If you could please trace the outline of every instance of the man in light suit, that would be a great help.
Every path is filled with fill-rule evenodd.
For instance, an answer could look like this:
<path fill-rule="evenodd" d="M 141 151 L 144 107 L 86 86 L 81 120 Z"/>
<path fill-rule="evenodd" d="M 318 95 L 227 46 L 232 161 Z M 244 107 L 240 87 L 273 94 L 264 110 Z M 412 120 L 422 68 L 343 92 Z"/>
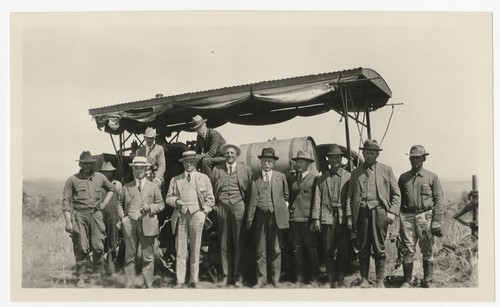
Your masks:
<path fill-rule="evenodd" d="M 147 288 L 151 288 L 153 280 L 154 264 L 154 241 L 159 232 L 157 213 L 164 209 L 164 204 L 159 187 L 146 179 L 146 173 L 150 166 L 145 157 L 137 156 L 130 165 L 133 169 L 134 181 L 128 183 L 123 187 L 122 194 L 120 201 L 121 205 L 117 206 L 118 214 L 121 220 L 117 226 L 123 228 L 125 244 L 125 265 L 124 269 L 127 280 L 127 287 L 133 287 L 135 283 L 135 262 L 137 254 L 137 249 L 140 243 L 142 254 L 142 275 L 144 280 L 144 284 Z"/>
<path fill-rule="evenodd" d="M 255 231 L 257 266 L 257 284 L 253 287 L 258 288 L 267 285 L 267 258 L 271 259 L 271 271 L 272 283 L 274 287 L 279 287 L 279 281 L 281 270 L 281 252 L 283 229 L 289 228 L 289 219 L 288 202 L 289 194 L 288 187 L 285 175 L 277 171 L 273 170 L 275 161 L 279 159 L 276 155 L 273 148 L 263 148 L 262 153 L 258 158 L 261 159 L 262 171 L 254 175 L 252 179 L 251 196 L 248 213 L 247 224 L 247 231 L 251 228 L 255 218 Z"/>
<path fill-rule="evenodd" d="M 195 151 L 185 151 L 182 158 L 178 160 L 183 163 L 185 172 L 173 178 L 170 183 L 166 199 L 166 204 L 174 208 L 172 219 L 172 231 L 176 238 L 176 267 L 177 283 L 176 288 L 181 288 L 185 286 L 186 270 L 186 264 L 188 253 L 188 243 L 189 245 L 191 287 L 196 288 L 199 280 L 199 264 L 201 243 L 203 228 L 207 215 L 211 211 L 214 204 L 214 198 L 210 179 L 204 174 L 196 171 L 197 157 Z"/>
<path fill-rule="evenodd" d="M 347 261 L 349 244 L 349 230 L 352 229 L 352 219 L 350 207 L 347 204 L 347 195 L 350 177 L 350 173 L 345 170 L 341 167 L 342 155 L 342 149 L 336 144 L 332 144 L 327 155 L 330 169 L 321 175 L 317 184 L 311 218 L 313 231 L 320 233 L 325 259 L 326 270 L 330 287 L 335 288 L 339 287 L 342 288 L 346 287 L 344 280 L 344 270 L 347 265 Z"/>
<path fill-rule="evenodd" d="M 237 157 L 241 154 L 241 150 L 239 146 L 234 144 L 226 143 L 221 148 L 225 155 L 226 163 L 214 167 L 211 178 L 212 183 L 216 200 L 215 210 L 217 214 L 217 221 L 220 247 L 223 278 L 221 285 L 225 286 L 234 284 L 237 287 L 242 287 L 242 256 L 243 251 L 242 226 L 246 207 L 250 197 L 251 181 L 252 173 L 249 167 L 241 163 L 236 162 Z"/>
<path fill-rule="evenodd" d="M 351 176 L 348 193 L 348 203 L 351 207 L 353 219 L 353 225 L 357 230 L 357 235 L 359 247 L 359 256 L 361 280 L 360 287 L 365 288 L 369 287 L 368 277 L 370 258 L 373 249 L 373 256 L 375 260 L 377 287 L 384 288 L 384 281 L 385 259 L 386 259 L 384 242 L 386 238 L 388 225 L 393 223 L 394 219 L 399 215 L 401 198 L 400 190 L 396 179 L 393 173 L 392 168 L 376 161 L 381 150 L 376 140 L 367 139 L 361 149 L 365 160 L 364 164 L 355 169 Z"/>
<path fill-rule="evenodd" d="M 164 179 L 164 175 L 166 168 L 165 156 L 164 152 L 164 148 L 160 145 L 155 144 L 156 130 L 152 128 L 148 127 L 144 134 L 144 138 L 146 143 L 145 146 L 141 146 L 137 151 L 136 156 L 142 156 L 147 158 L 147 162 L 151 164 L 150 169 L 150 173 L 147 174 L 147 179 L 151 181 L 161 187 Z"/>
<path fill-rule="evenodd" d="M 198 135 L 197 136 L 195 152 L 199 155 L 201 171 L 205 174 L 210 177 L 214 166 L 224 163 L 225 159 L 221 147 L 226 142 L 220 133 L 213 129 L 207 127 L 206 122 L 207 120 L 202 118 L 200 115 L 196 115 L 191 121 L 192 129 L 196 131 Z"/>

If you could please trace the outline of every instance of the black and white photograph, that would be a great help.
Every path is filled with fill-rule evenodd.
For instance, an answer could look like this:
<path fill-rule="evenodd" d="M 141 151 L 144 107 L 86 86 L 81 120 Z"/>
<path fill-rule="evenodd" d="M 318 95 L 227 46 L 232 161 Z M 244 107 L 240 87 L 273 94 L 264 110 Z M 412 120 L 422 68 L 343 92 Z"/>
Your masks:
<path fill-rule="evenodd" d="M 381 301 L 494 301 L 494 212 L 493 13 L 485 11 L 456 12 L 366 11 L 166 11 L 46 12 L 11 12 L 9 45 L 10 117 L 10 301 L 76 301 L 152 300 L 180 300 Z"/>

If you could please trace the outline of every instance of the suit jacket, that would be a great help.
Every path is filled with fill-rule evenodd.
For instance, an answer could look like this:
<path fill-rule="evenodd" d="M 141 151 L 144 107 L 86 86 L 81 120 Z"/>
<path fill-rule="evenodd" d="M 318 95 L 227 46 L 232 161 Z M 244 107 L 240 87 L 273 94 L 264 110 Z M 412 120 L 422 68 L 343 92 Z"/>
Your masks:
<path fill-rule="evenodd" d="M 211 211 L 214 204 L 214 197 L 212 187 L 210 180 L 207 175 L 197 171 L 195 175 L 194 175 L 198 199 L 200 206 L 200 210 L 204 210 L 207 214 Z M 172 231 L 174 235 L 176 233 L 177 219 L 178 219 L 179 209 L 177 209 L 175 203 L 177 199 L 182 200 L 183 196 L 182 185 L 181 181 L 185 179 L 185 172 L 171 179 L 169 187 L 166 198 L 166 204 L 174 208 L 174 211 L 172 217 Z"/>
<path fill-rule="evenodd" d="M 271 195 L 274 206 L 274 210 L 276 222 L 279 229 L 284 229 L 289 228 L 289 211 L 286 204 L 289 198 L 289 192 L 286 177 L 283 173 L 273 170 L 271 189 Z M 247 223 L 247 228 L 251 227 L 257 206 L 259 193 L 263 193 L 263 188 L 265 184 L 261 170 L 256 174 L 254 174 L 252 178 L 251 195 L 248 212 Z"/>
<path fill-rule="evenodd" d="M 399 214 L 400 208 L 401 196 L 397 181 L 393 173 L 393 168 L 378 162 L 375 165 L 374 172 L 378 199 L 387 211 L 397 216 Z M 353 226 L 356 226 L 360 206 L 362 189 L 361 187 L 362 183 L 360 177 L 364 172 L 364 166 L 362 165 L 353 171 L 350 181 L 348 192 L 348 204 L 351 208 L 353 217 Z"/>
<path fill-rule="evenodd" d="M 161 145 L 153 144 L 153 148 L 149 154 L 148 152 L 147 161 L 152 164 L 151 168 L 156 176 L 154 177 L 161 179 L 163 182 L 164 178 L 164 174 L 166 169 L 166 165 L 164 151 L 163 147 Z M 141 156 L 146 157 L 146 146 L 141 146 L 137 151 L 137 156 Z"/>
<path fill-rule="evenodd" d="M 333 181 L 328 171 L 326 171 L 318 180 L 316 187 L 315 199 L 312 211 L 312 219 L 319 219 L 321 224 L 333 225 L 335 221 L 334 222 L 333 208 L 329 205 L 333 195 L 331 195 Z M 350 178 L 351 174 L 343 169 L 340 169 L 340 200 L 339 221 L 341 224 L 345 223 L 345 217 L 351 216 L 351 208 L 347 204 L 347 198 Z"/>
<path fill-rule="evenodd" d="M 249 167 L 242 163 L 238 163 L 236 169 L 239 190 L 246 207 L 250 199 L 251 183 L 252 177 L 252 173 Z M 215 166 L 213 169 L 211 176 L 211 181 L 213 188 L 215 199 L 218 200 L 220 196 L 222 189 L 222 182 L 221 180 L 222 174 L 228 171 L 226 163 Z M 240 215 L 243 216 L 243 213 Z"/>
<path fill-rule="evenodd" d="M 118 202 L 117 208 L 119 217 L 121 218 L 128 214 L 129 208 L 132 205 L 137 205 L 139 206 L 144 203 L 149 205 L 150 209 L 148 212 L 142 213 L 142 220 L 143 234 L 146 236 L 156 236 L 159 232 L 158 220 L 156 214 L 164 209 L 164 204 L 160 189 L 157 185 L 146 179 L 141 192 L 139 192 L 135 180 L 128 183 L 123 187 L 120 202 Z"/>
<path fill-rule="evenodd" d="M 221 146 L 227 142 L 225 140 L 220 133 L 215 130 L 211 128 L 207 128 L 207 132 L 206 137 L 197 136 L 196 148 L 195 149 L 197 154 L 201 154 L 201 157 L 215 157 L 219 156 L 223 157 L 225 155 L 221 151 Z"/>
<path fill-rule="evenodd" d="M 313 203 L 317 177 L 309 171 L 299 185 L 298 181 L 298 177 L 296 176 L 291 177 L 289 184 L 290 198 L 290 221 L 297 222 L 308 222 L 310 218 Z"/>

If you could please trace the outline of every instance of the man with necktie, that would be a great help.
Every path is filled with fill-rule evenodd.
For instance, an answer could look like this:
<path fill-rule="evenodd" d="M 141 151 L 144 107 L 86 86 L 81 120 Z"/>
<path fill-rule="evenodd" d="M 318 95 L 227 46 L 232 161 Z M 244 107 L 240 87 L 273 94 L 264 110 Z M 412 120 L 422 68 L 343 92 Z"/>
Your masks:
<path fill-rule="evenodd" d="M 303 287 L 304 281 L 304 250 L 306 250 L 310 265 L 311 275 L 311 285 L 317 286 L 317 271 L 318 265 L 317 244 L 314 233 L 309 229 L 311 209 L 313 202 L 313 197 L 317 179 L 316 174 L 310 170 L 310 165 L 314 160 L 302 151 L 299 151 L 296 157 L 292 158 L 295 163 L 295 167 L 297 175 L 292 177 L 289 183 L 290 199 L 290 224 L 289 235 L 293 248 L 293 253 L 294 265 L 296 276 L 296 284 Z"/>
<path fill-rule="evenodd" d="M 279 282 L 281 271 L 281 251 L 283 230 L 289 228 L 289 215 L 288 204 L 289 192 L 286 178 L 284 174 L 273 169 L 275 163 L 278 159 L 273 148 L 262 148 L 262 153 L 258 157 L 261 161 L 262 171 L 253 175 L 246 230 L 249 230 L 254 223 L 254 230 L 256 245 L 257 269 L 257 282 L 255 288 L 264 287 L 267 283 L 267 260 L 271 260 L 271 279 L 274 287 L 280 287 Z"/>
<path fill-rule="evenodd" d="M 192 151 L 184 151 L 182 158 L 178 160 L 183 163 L 185 171 L 171 180 L 167 194 L 166 203 L 175 209 L 172 216 L 172 231 L 176 238 L 176 267 L 177 283 L 176 288 L 182 288 L 185 286 L 186 272 L 186 265 L 188 254 L 188 247 L 189 245 L 190 268 L 190 286 L 197 289 L 199 278 L 199 265 L 202 234 L 205 221 L 214 204 L 214 198 L 210 179 L 204 174 L 196 171 L 197 157 L 196 152 Z"/>
<path fill-rule="evenodd" d="M 139 246 L 141 247 L 142 257 L 142 268 L 143 286 L 151 288 L 153 282 L 154 264 L 154 242 L 155 238 L 159 233 L 159 228 L 157 214 L 164 209 L 164 202 L 158 185 L 154 184 L 146 178 L 146 173 L 151 165 L 144 156 L 136 156 L 130 165 L 133 168 L 134 180 L 128 183 L 123 187 L 121 200 L 117 206 L 118 214 L 121 220 L 118 225 L 123 231 L 125 243 L 125 263 L 124 268 L 127 282 L 126 287 L 135 287 L 136 271 L 135 264 Z"/>
<path fill-rule="evenodd" d="M 236 162 L 237 157 L 241 154 L 241 150 L 239 146 L 234 144 L 226 143 L 221 148 L 225 155 L 226 163 L 215 166 L 212 172 L 211 180 L 214 190 L 214 195 L 216 200 L 216 204 L 214 208 L 217 214 L 217 222 L 221 256 L 222 271 L 223 277 L 221 286 L 234 285 L 237 287 L 242 287 L 242 257 L 243 250 L 242 229 L 242 225 L 246 207 L 250 198 L 251 180 L 252 173 L 249 167 L 241 163 Z"/>
<path fill-rule="evenodd" d="M 395 218 L 399 215 L 401 198 L 397 180 L 394 175 L 392 168 L 376 161 L 381 150 L 376 140 L 369 139 L 364 142 L 363 147 L 359 147 L 362 151 L 365 162 L 354 170 L 351 176 L 348 193 L 348 206 L 351 206 L 353 221 L 353 227 L 357 230 L 357 234 L 359 251 L 359 258 L 361 281 L 358 287 L 365 288 L 369 287 L 368 277 L 369 273 L 370 258 L 373 250 L 373 256 L 375 260 L 375 264 L 377 284 L 377 288 L 384 288 L 385 262 L 386 258 L 384 242 L 386 238 L 388 226 L 393 223 Z"/>
<path fill-rule="evenodd" d="M 332 144 L 327 155 L 330 168 L 319 179 L 316 187 L 315 198 L 312 211 L 312 230 L 320 234 L 328 279 L 331 288 L 345 288 L 344 275 L 344 270 L 348 263 L 349 231 L 352 227 L 352 219 L 350 207 L 347 204 L 347 195 L 350 177 L 350 173 L 345 170 L 341 167 L 342 155 L 342 149 L 336 144 Z"/>

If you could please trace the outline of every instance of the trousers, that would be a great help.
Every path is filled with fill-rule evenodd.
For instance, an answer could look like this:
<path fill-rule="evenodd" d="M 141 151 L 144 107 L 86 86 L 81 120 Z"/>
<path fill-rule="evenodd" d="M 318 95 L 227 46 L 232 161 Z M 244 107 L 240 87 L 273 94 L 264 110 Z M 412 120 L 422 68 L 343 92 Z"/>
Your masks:
<path fill-rule="evenodd" d="M 409 263 L 413 262 L 413 259 L 417 242 L 418 242 L 424 261 L 433 261 L 433 256 L 435 252 L 435 239 L 431 232 L 432 210 L 430 210 L 419 214 L 411 213 L 400 213 L 400 236 L 402 241 L 403 259 L 403 263 Z"/>
<path fill-rule="evenodd" d="M 179 212 L 178 224 L 177 225 L 176 248 L 177 254 L 176 267 L 177 283 L 181 284 L 185 283 L 186 275 L 186 265 L 188 254 L 188 247 L 189 245 L 190 265 L 190 273 L 191 283 L 197 283 L 199 280 L 199 268 L 200 252 L 203 228 L 206 216 L 206 213 L 202 211 L 198 211 L 192 213 L 188 212 L 184 213 Z"/>
<path fill-rule="evenodd" d="M 271 277 L 273 284 L 278 284 L 281 273 L 281 251 L 283 231 L 277 227 L 274 212 L 267 211 L 265 212 L 257 208 L 255 214 L 255 235 L 257 264 L 257 282 L 259 285 L 263 285 L 267 284 L 267 261 L 269 257 L 271 264 Z"/>
<path fill-rule="evenodd" d="M 388 227 L 386 210 L 380 205 L 370 209 L 367 207 L 360 207 L 357 223 L 357 233 L 359 248 L 359 258 L 369 258 L 372 254 L 373 249 L 373 255 L 375 259 L 385 258 L 385 246 L 384 244 L 386 237 Z"/>

